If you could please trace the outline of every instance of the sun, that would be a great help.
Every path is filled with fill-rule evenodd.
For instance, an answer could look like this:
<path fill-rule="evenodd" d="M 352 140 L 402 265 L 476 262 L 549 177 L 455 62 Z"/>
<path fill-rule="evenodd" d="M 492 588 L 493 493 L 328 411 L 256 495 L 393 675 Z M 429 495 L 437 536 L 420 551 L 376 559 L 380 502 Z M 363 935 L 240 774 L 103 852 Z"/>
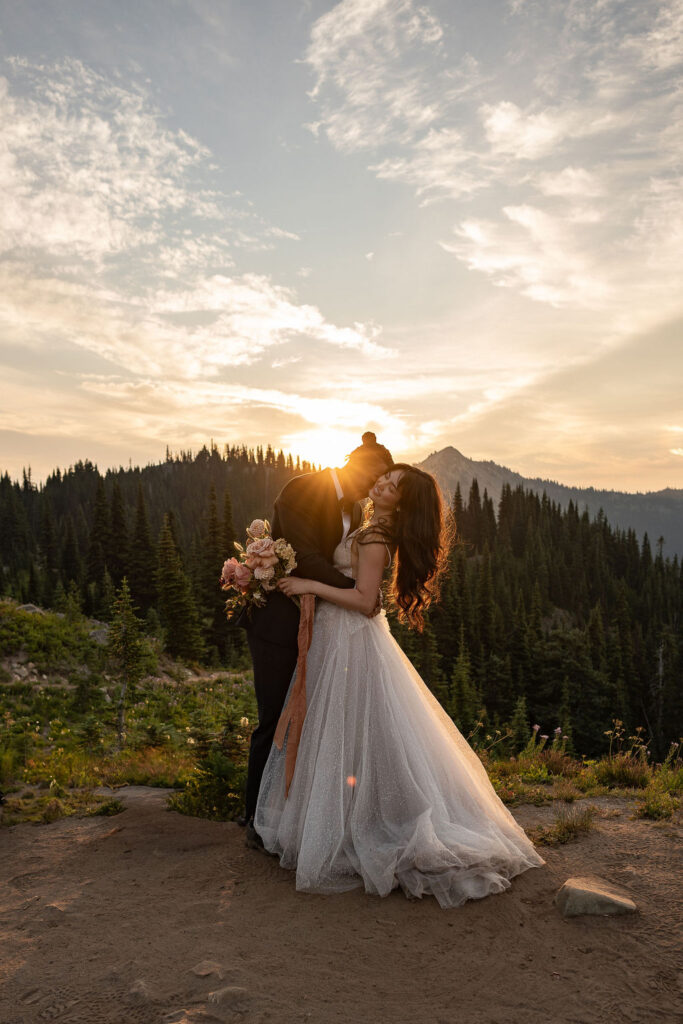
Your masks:
<path fill-rule="evenodd" d="M 361 444 L 361 431 L 340 430 L 333 428 L 316 428 L 290 437 L 287 445 L 294 454 L 298 454 L 301 458 L 323 468 L 343 466 L 349 453 Z"/>

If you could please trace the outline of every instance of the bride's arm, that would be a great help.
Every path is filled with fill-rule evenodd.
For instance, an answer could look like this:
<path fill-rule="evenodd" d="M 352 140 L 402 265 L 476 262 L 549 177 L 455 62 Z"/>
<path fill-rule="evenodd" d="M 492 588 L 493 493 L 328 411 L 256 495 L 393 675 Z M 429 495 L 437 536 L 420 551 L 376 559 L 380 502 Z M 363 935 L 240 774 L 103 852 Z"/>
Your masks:
<path fill-rule="evenodd" d="M 310 580 L 289 576 L 278 582 L 279 589 L 289 596 L 304 594 L 312 594 L 347 609 L 370 615 L 376 607 L 378 593 L 382 578 L 386 557 L 386 546 L 381 542 L 366 542 L 359 545 L 358 571 L 355 589 L 344 589 L 333 587 L 315 580 Z"/>

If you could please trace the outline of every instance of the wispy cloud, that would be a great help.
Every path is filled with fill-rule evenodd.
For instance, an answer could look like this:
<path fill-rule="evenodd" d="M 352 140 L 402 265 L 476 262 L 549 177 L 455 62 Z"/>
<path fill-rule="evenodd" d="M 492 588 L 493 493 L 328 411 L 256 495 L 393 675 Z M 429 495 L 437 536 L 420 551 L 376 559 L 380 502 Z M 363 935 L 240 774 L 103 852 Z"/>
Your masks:
<path fill-rule="evenodd" d="M 296 294 L 262 274 L 232 272 L 237 252 L 298 241 L 297 233 L 266 223 L 240 195 L 222 193 L 214 184 L 209 151 L 182 131 L 170 131 L 142 88 L 115 83 L 75 60 L 49 67 L 14 61 L 9 63 L 17 95 L 3 79 L 0 99 L 4 143 L 0 163 L 0 250 L 4 252 L 0 315 L 11 340 L 46 347 L 58 340 L 85 348 L 132 374 L 195 378 L 258 361 L 265 350 L 293 340 L 355 351 L 373 359 L 391 354 L 379 342 L 379 328 L 372 325 L 337 326 L 327 320 L 316 306 L 298 303 Z"/>
<path fill-rule="evenodd" d="M 478 79 L 476 61 L 467 55 L 456 68 L 445 60 L 442 26 L 428 8 L 406 0 L 344 0 L 315 22 L 306 56 L 316 80 L 310 95 L 318 104 L 321 117 L 311 124 L 316 134 L 323 130 L 333 145 L 343 152 L 390 150 L 390 154 L 371 166 L 380 178 L 408 182 L 425 200 L 433 194 L 456 194 L 476 188 L 476 182 L 461 165 L 471 159 L 456 127 L 445 124 L 450 103 L 472 91 Z"/>
<path fill-rule="evenodd" d="M 660 302 L 662 318 L 673 314 L 671 286 L 683 269 L 680 218 L 683 86 L 669 73 L 680 56 L 683 10 L 681 0 L 627 6 L 614 0 L 511 5 L 508 49 L 496 67 L 466 51 L 455 33 L 446 34 L 428 7 L 406 0 L 398 4 L 343 1 L 315 23 L 307 56 L 316 80 L 311 94 L 321 114 L 317 125 L 340 150 L 377 153 L 370 167 L 377 177 L 411 185 L 422 204 L 441 200 L 453 210 L 455 240 L 435 239 L 470 268 L 491 276 L 495 283 L 546 304 L 602 309 L 607 316 L 624 314 L 624 300 L 638 325 Z M 460 220 L 456 211 L 466 203 L 471 208 Z"/>

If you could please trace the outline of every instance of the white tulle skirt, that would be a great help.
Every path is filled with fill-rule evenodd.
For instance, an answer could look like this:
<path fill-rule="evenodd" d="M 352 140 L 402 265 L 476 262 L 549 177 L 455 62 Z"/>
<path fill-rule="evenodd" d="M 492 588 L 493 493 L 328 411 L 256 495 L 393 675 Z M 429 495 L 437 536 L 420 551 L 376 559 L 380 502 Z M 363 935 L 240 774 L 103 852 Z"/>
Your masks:
<path fill-rule="evenodd" d="M 307 711 L 289 796 L 285 798 L 285 751 L 273 746 L 263 775 L 254 824 L 268 850 L 279 855 L 282 867 L 296 870 L 297 890 L 332 894 L 363 885 L 368 893 L 384 896 L 399 886 L 409 896 L 432 894 L 444 909 L 506 890 L 515 875 L 546 863 L 498 797 L 479 758 L 438 703 L 391 635 L 385 613 L 372 619 L 325 602 L 318 602 L 307 670 Z"/>

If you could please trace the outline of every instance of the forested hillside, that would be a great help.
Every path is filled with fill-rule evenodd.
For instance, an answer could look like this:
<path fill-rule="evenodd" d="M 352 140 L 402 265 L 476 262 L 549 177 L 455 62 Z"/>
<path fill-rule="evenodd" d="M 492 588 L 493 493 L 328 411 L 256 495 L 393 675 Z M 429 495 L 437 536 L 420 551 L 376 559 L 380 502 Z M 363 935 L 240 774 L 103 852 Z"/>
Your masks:
<path fill-rule="evenodd" d="M 423 635 L 410 634 L 392 621 L 397 638 L 465 735 L 477 727 L 496 739 L 498 729 L 526 736 L 534 723 L 547 735 L 560 728 L 576 752 L 594 756 L 606 750 L 612 718 L 620 718 L 629 734 L 641 725 L 655 758 L 683 733 L 683 575 L 677 558 L 670 560 L 631 530 L 613 529 L 602 514 L 592 519 L 571 502 L 566 509 L 522 487 L 504 486 L 498 508 L 474 481 L 465 499 L 456 488 L 453 505 L 458 532 L 441 601 L 432 611 Z M 223 561 L 251 518 L 271 514 L 273 498 L 289 477 L 312 468 L 271 450 L 211 446 L 197 453 L 169 454 L 162 464 L 101 473 L 88 461 L 54 474 L 39 488 L 26 472 L 21 483 L 0 477 L 1 594 L 58 609 L 74 604 L 90 615 L 108 619 L 115 591 L 125 574 L 140 614 L 172 655 L 221 666 L 245 659 L 243 632 L 227 624 L 217 580 Z"/>
<path fill-rule="evenodd" d="M 115 590 L 126 575 L 136 607 L 152 633 L 163 632 L 169 654 L 221 664 L 235 663 L 243 648 L 243 631 L 226 626 L 224 595 L 218 585 L 221 567 L 250 520 L 271 509 L 274 498 L 289 477 L 312 469 L 311 465 L 265 448 L 226 447 L 220 452 L 214 444 L 195 455 L 188 452 L 170 455 L 161 464 L 108 471 L 103 476 L 91 462 L 80 462 L 63 473 L 57 470 L 38 488 L 25 471 L 22 482 L 12 482 L 6 473 L 0 480 L 0 552 L 3 595 L 58 609 L 70 599 L 88 615 L 106 620 L 110 617 Z"/>
<path fill-rule="evenodd" d="M 683 489 L 669 488 L 654 492 L 632 493 L 586 487 L 570 487 L 551 480 L 525 477 L 492 461 L 480 461 L 469 459 L 452 446 L 431 454 L 419 466 L 434 475 L 445 493 L 452 497 L 458 482 L 463 494 L 467 494 L 473 480 L 477 480 L 481 493 L 485 488 L 497 507 L 505 483 L 514 489 L 520 486 L 541 496 L 545 494 L 564 509 L 568 508 L 570 500 L 581 512 L 586 507 L 592 517 L 602 510 L 612 526 L 627 530 L 633 528 L 640 544 L 645 533 L 654 541 L 662 541 L 665 555 L 683 557 Z"/>

